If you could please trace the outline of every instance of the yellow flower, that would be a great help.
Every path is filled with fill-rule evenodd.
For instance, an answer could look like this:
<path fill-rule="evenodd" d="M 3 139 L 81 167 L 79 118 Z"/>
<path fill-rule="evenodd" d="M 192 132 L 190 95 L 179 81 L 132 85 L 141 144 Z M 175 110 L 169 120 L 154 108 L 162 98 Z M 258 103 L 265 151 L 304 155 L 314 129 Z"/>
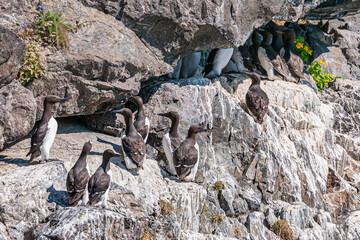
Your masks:
<path fill-rule="evenodd" d="M 310 50 L 308 51 L 309 55 L 312 55 L 312 50 Z"/>
<path fill-rule="evenodd" d="M 328 82 L 329 82 L 329 79 L 327 79 L 323 81 Z"/>
<path fill-rule="evenodd" d="M 305 51 L 308 51 L 309 49 L 308 45 L 307 47 L 306 45 L 304 48 Z"/>
<path fill-rule="evenodd" d="M 334 74 L 330 74 L 331 77 L 335 77 Z"/>
<path fill-rule="evenodd" d="M 303 48 L 303 43 L 297 43 L 296 46 L 296 48 L 301 49 L 299 48 Z"/>
<path fill-rule="evenodd" d="M 326 63 L 321 60 L 317 61 L 320 63 L 318 64 L 322 64 L 326 67 L 325 68 L 327 67 Z"/>

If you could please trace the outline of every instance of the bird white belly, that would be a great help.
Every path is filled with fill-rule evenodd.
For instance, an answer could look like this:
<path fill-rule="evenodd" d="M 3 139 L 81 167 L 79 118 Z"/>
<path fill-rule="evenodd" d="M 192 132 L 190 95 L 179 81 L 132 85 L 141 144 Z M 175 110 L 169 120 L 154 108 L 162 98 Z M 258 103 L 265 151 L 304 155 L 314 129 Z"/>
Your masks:
<path fill-rule="evenodd" d="M 84 206 L 88 203 L 89 199 L 88 188 L 88 184 L 87 182 L 86 187 L 83 193 L 82 200 L 82 205 L 84 205 Z M 86 168 L 88 172 L 89 176 L 91 176 L 90 173 L 88 166 L 87 164 L 86 167 Z"/>
<path fill-rule="evenodd" d="M 125 164 L 128 170 L 129 169 L 134 169 L 138 168 L 136 164 L 134 163 L 133 162 L 128 156 L 125 152 L 123 147 L 122 145 L 122 141 L 120 141 L 121 143 L 123 153 Z M 126 136 L 125 132 L 124 131 L 122 138 L 122 139 Z"/>
<path fill-rule="evenodd" d="M 58 127 L 57 122 L 53 117 L 51 117 L 48 123 L 48 129 L 45 135 L 42 145 L 40 146 L 41 156 L 41 160 L 47 160 L 49 159 L 50 149 L 54 141 Z"/>
<path fill-rule="evenodd" d="M 171 144 L 171 140 L 169 136 L 169 133 L 168 133 L 164 135 L 162 139 L 162 143 L 166 157 L 168 161 L 170 170 L 170 173 L 175 176 L 176 175 L 176 171 L 174 166 L 173 157 L 173 153 Z"/>
<path fill-rule="evenodd" d="M 111 184 L 112 176 L 112 172 L 110 168 L 108 172 L 107 170 L 107 173 L 110 177 L 110 181 L 109 186 L 105 192 L 101 197 L 101 199 L 98 204 L 95 205 L 97 205 L 104 206 L 102 207 L 107 207 L 108 196 Z"/>
<path fill-rule="evenodd" d="M 195 165 L 191 170 L 190 174 L 186 177 L 183 179 L 186 181 L 194 181 L 195 179 L 196 174 L 198 169 L 199 161 L 199 149 L 198 142 L 197 144 L 196 142 L 194 147 L 195 147 L 197 151 L 197 161 Z"/>
<path fill-rule="evenodd" d="M 244 66 L 243 60 L 243 58 L 241 54 L 241 53 L 238 48 L 234 48 L 234 50 L 231 58 L 234 62 L 236 66 L 238 72 L 244 72 L 249 70 Z"/>
<path fill-rule="evenodd" d="M 150 123 L 149 119 L 146 117 L 145 120 L 145 124 L 147 127 L 147 132 L 146 136 L 144 140 L 145 145 L 147 141 L 149 135 Z"/>
<path fill-rule="evenodd" d="M 233 48 L 228 48 L 230 49 L 219 49 L 218 52 L 217 52 L 213 62 L 213 71 L 215 74 L 217 76 L 221 74 L 222 70 L 228 63 L 233 53 Z"/>
<path fill-rule="evenodd" d="M 260 47 L 259 46 L 258 52 L 258 56 L 261 66 L 266 70 L 268 77 L 270 80 L 274 80 L 277 79 L 274 75 L 274 69 L 272 64 L 266 53 L 266 50 L 264 48 Z"/>

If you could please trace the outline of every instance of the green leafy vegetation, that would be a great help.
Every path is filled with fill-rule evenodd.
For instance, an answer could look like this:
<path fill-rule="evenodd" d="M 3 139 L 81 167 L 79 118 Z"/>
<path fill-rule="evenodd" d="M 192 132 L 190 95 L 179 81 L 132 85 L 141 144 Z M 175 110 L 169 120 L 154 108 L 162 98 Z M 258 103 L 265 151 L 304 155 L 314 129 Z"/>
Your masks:
<path fill-rule="evenodd" d="M 18 74 L 16 78 L 22 85 L 26 85 L 31 81 L 35 79 L 39 78 L 43 76 L 45 72 L 45 70 L 41 63 L 37 50 L 33 43 L 29 43 L 31 44 L 27 46 L 27 51 L 21 66 Z"/>
<path fill-rule="evenodd" d="M 304 38 L 305 37 L 300 36 L 296 37 L 294 42 L 296 50 L 300 55 L 304 63 L 306 63 L 311 55 L 312 55 L 313 51 L 311 50 L 310 46 L 306 45 L 304 47 L 304 42 L 305 42 Z"/>
<path fill-rule="evenodd" d="M 326 67 L 326 63 L 321 60 L 319 61 L 314 61 L 311 66 L 309 66 L 308 70 L 310 74 L 313 78 L 317 86 L 319 91 L 321 91 L 326 87 L 328 87 L 329 82 L 336 81 L 334 80 L 339 79 L 342 77 L 336 76 L 333 75 L 335 74 L 330 74 L 325 71 L 323 71 L 321 65 L 324 65 L 325 69 Z"/>
<path fill-rule="evenodd" d="M 35 24 L 36 33 L 43 41 L 48 43 L 53 44 L 59 49 L 63 49 L 65 50 L 68 44 L 69 40 L 67 33 L 68 29 L 72 29 L 72 26 L 65 21 L 62 17 L 62 13 L 56 13 L 48 10 L 40 4 L 37 10 L 38 16 L 37 20 Z"/>
<path fill-rule="evenodd" d="M 282 219 L 281 219 L 277 221 L 271 226 L 271 230 L 278 236 L 283 240 L 292 240 L 294 239 L 293 235 L 293 231 L 286 220 Z"/>
<path fill-rule="evenodd" d="M 160 207 L 161 211 L 161 214 L 164 215 L 173 214 L 173 208 L 170 202 L 168 202 L 164 200 L 159 200 L 158 203 Z"/>

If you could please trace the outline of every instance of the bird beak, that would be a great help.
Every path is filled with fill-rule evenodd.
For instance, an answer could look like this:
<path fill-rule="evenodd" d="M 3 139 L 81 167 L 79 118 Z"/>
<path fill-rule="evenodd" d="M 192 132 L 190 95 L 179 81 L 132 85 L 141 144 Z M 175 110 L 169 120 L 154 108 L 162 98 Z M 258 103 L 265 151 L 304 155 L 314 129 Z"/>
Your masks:
<path fill-rule="evenodd" d="M 156 115 L 158 115 L 164 117 L 168 117 L 168 114 L 166 113 L 160 113 Z"/>
<path fill-rule="evenodd" d="M 210 130 L 208 129 L 202 129 L 203 132 Z"/>
<path fill-rule="evenodd" d="M 119 113 L 120 110 L 112 110 L 111 113 Z"/>
<path fill-rule="evenodd" d="M 63 98 L 58 100 L 60 102 L 65 102 L 70 100 Z"/>

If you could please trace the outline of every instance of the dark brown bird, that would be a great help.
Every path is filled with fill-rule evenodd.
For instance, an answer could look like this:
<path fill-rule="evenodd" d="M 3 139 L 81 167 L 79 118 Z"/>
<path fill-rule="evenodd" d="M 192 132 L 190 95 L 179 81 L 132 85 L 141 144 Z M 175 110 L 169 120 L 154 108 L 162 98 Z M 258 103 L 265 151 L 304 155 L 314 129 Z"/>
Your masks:
<path fill-rule="evenodd" d="M 301 79 L 306 79 L 303 73 L 303 70 L 304 66 L 303 61 L 299 55 L 297 53 L 294 44 L 295 37 L 296 35 L 294 31 L 290 29 L 289 29 L 285 31 L 284 30 L 285 43 L 284 41 L 285 46 L 284 48 L 285 50 L 284 59 L 292 76 L 296 79 L 298 83 L 301 82 Z"/>
<path fill-rule="evenodd" d="M 200 132 L 207 131 L 203 126 L 196 125 L 192 125 L 189 130 L 187 138 L 185 139 L 175 151 L 173 155 L 173 160 L 175 168 L 177 175 L 180 180 L 189 181 L 194 181 L 198 169 L 199 159 L 199 147 L 196 141 L 196 134 Z"/>
<path fill-rule="evenodd" d="M 278 78 L 285 80 L 289 79 L 288 78 L 287 68 L 285 64 L 278 53 L 271 47 L 272 37 L 271 33 L 267 31 L 260 32 L 263 37 L 263 40 L 261 46 L 258 51 L 258 57 L 261 64 L 266 71 L 269 79 L 271 80 L 275 80 Z"/>
<path fill-rule="evenodd" d="M 107 206 L 108 194 L 110 188 L 111 178 L 110 159 L 113 157 L 120 156 L 110 149 L 108 149 L 103 152 L 103 158 L 102 163 L 91 177 L 88 184 L 89 200 L 87 204 L 91 206 L 97 205 L 101 205 L 105 207 Z"/>
<path fill-rule="evenodd" d="M 87 163 L 86 159 L 92 147 L 90 141 L 84 144 L 81 154 L 79 158 L 73 167 L 69 172 L 67 176 L 66 185 L 68 193 L 69 200 L 70 206 L 77 206 L 82 197 L 82 204 L 86 205 L 88 201 L 88 192 L 87 187 L 90 176 L 90 172 Z"/>
<path fill-rule="evenodd" d="M 171 120 L 171 127 L 169 132 L 164 135 L 162 139 L 162 143 L 166 157 L 169 163 L 170 171 L 171 175 L 176 175 L 176 171 L 174 166 L 173 157 L 173 153 L 180 145 L 182 141 L 182 140 L 178 132 L 178 127 L 180 118 L 178 113 L 174 111 L 172 111 L 167 113 L 159 114 L 158 115 L 172 119 Z"/>
<path fill-rule="evenodd" d="M 53 118 L 52 113 L 52 108 L 55 103 L 68 101 L 69 100 L 50 95 L 44 98 L 44 109 L 42 117 L 40 121 L 33 130 L 34 133 L 31 139 L 31 147 L 29 151 L 26 156 L 31 155 L 30 159 L 28 163 L 32 163 L 34 159 L 35 159 L 41 155 L 41 160 L 49 160 L 50 149 L 54 141 L 56 135 L 58 124 L 57 126 L 57 121 Z"/>
<path fill-rule="evenodd" d="M 136 116 L 136 120 L 134 123 L 135 128 L 140 134 L 143 138 L 145 143 L 146 143 L 148 137 L 150 125 L 150 121 L 149 120 L 145 115 L 142 98 L 138 96 L 135 96 L 128 99 L 132 102 L 137 106 L 138 111 Z"/>
<path fill-rule="evenodd" d="M 127 108 L 122 108 L 124 109 L 112 111 L 121 114 L 124 116 L 126 127 L 125 131 L 123 134 L 121 144 L 122 142 L 122 147 L 126 168 L 137 170 L 142 167 L 144 161 L 146 157 L 146 148 L 144 140 L 140 134 L 137 131 L 134 126 L 132 119 L 133 118 L 131 110 Z"/>
<path fill-rule="evenodd" d="M 269 103 L 269 99 L 266 93 L 262 90 L 260 86 L 260 82 L 261 80 L 259 75 L 255 73 L 251 72 L 253 73 L 247 73 L 250 78 L 251 78 L 252 82 L 252 83 L 246 94 L 246 101 L 247 109 L 248 107 L 250 113 L 254 118 L 256 122 L 262 123 L 264 119 L 264 117 L 267 112 Z"/>

